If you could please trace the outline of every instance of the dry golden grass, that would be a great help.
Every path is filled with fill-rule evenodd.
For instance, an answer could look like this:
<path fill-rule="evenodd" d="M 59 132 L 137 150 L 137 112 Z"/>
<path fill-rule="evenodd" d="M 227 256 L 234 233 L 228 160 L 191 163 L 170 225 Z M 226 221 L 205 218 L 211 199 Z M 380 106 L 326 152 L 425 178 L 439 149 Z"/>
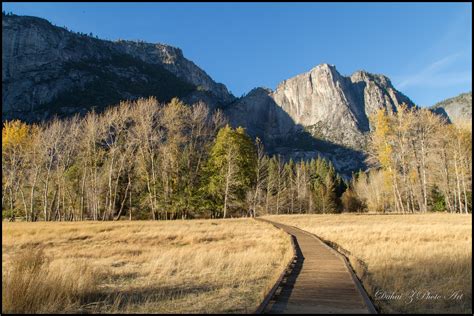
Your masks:
<path fill-rule="evenodd" d="M 444 214 L 406 215 L 368 215 L 332 214 L 330 215 L 291 215 L 269 216 L 264 218 L 294 226 L 313 233 L 345 253 L 356 273 L 376 305 L 385 313 L 472 313 L 472 215 Z M 451 297 L 452 292 L 458 292 L 462 297 Z M 412 291 L 418 291 L 411 302 Z"/>
<path fill-rule="evenodd" d="M 66 312 L 73 312 L 78 309 L 80 305 L 94 297 L 97 286 L 97 280 L 94 273 L 87 264 L 76 264 L 60 269 L 56 269 L 51 266 L 42 248 L 36 248 L 28 247 L 19 251 L 10 262 L 11 266 L 2 283 L 2 312 L 29 313 L 44 313 L 61 311 Z"/>
<path fill-rule="evenodd" d="M 2 223 L 2 272 L 3 276 L 2 312 L 126 312 L 161 313 L 252 313 L 262 300 L 264 294 L 274 283 L 292 255 L 289 236 L 267 224 L 248 219 L 226 220 L 179 221 L 159 222 L 104 222 L 50 223 Z"/>

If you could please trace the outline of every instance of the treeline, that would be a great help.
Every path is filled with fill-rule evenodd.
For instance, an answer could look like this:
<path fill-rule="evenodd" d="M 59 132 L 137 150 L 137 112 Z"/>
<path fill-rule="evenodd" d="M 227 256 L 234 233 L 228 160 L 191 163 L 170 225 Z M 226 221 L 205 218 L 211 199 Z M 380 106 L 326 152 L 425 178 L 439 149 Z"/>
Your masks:
<path fill-rule="evenodd" d="M 211 113 L 205 104 L 200 103 L 189 106 L 176 99 L 167 104 L 161 104 L 153 98 L 123 103 L 100 114 L 92 112 L 84 116 L 61 120 L 56 119 L 41 125 L 28 125 L 19 121 L 5 122 L 2 131 L 2 218 L 24 217 L 27 221 L 47 220 L 116 220 L 122 217 L 134 219 L 220 218 L 234 216 L 249 216 L 266 213 L 281 213 L 334 212 L 340 210 L 338 198 L 343 189 L 343 183 L 331 164 L 322 159 L 296 163 L 290 161 L 286 163 L 279 157 L 267 157 L 260 141 L 250 139 L 242 128 L 233 129 L 229 127 L 220 111 Z"/>
<path fill-rule="evenodd" d="M 19 121 L 5 122 L 2 131 L 2 218 L 24 217 L 27 221 L 78 220 L 158 219 L 199 218 L 222 218 L 271 214 L 358 212 L 386 212 L 409 213 L 435 211 L 469 213 L 472 209 L 472 145 L 470 124 L 465 126 L 448 124 L 428 110 L 412 109 L 402 106 L 393 114 L 379 110 L 370 120 L 373 131 L 370 135 L 370 156 L 371 170 L 355 174 L 349 184 L 342 180 L 330 162 L 320 158 L 304 161 L 285 161 L 279 156 L 268 157 L 259 139 L 252 140 L 242 128 L 230 128 L 220 110 L 211 113 L 206 105 L 199 103 L 189 106 L 176 99 L 164 105 L 153 98 L 122 103 L 99 114 L 92 112 L 84 116 L 61 120 L 56 119 L 40 125 L 28 125 Z"/>
<path fill-rule="evenodd" d="M 449 124 L 440 116 L 426 109 L 408 108 L 402 104 L 393 114 L 380 109 L 371 119 L 373 131 L 370 136 L 370 148 L 372 167 L 370 172 L 356 174 L 342 199 L 348 209 L 364 209 L 375 212 L 390 212 L 407 213 L 437 211 L 447 211 L 453 213 L 468 213 L 472 211 L 472 123 Z"/>

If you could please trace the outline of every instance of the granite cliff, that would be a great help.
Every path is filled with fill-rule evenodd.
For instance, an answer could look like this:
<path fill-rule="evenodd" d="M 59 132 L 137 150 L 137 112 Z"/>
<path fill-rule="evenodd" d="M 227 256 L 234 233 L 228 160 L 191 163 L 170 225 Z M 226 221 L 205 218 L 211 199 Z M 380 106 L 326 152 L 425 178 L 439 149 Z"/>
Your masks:
<path fill-rule="evenodd" d="M 415 105 L 410 99 L 395 89 L 387 77 L 362 71 L 358 71 L 347 77 L 340 74 L 333 65 L 322 64 L 315 67 L 308 72 L 286 80 L 279 84 L 275 91 L 263 88 L 255 89 L 226 108 L 226 112 L 232 125 L 246 127 L 250 135 L 260 137 L 271 150 L 293 157 L 302 157 L 306 158 L 318 155 L 324 156 L 332 160 L 338 170 L 350 174 L 351 171 L 364 167 L 363 163 L 367 132 L 370 131 L 369 116 L 378 108 L 384 108 L 390 111 L 396 111 L 397 106 L 404 103 L 411 107 Z"/>
<path fill-rule="evenodd" d="M 214 106 L 232 101 L 234 98 L 223 84 L 214 82 L 206 73 L 192 62 L 184 57 L 181 50 L 167 45 L 127 41 L 111 41 L 101 40 L 89 35 L 71 32 L 64 28 L 58 27 L 43 19 L 35 17 L 2 14 L 2 119 L 20 118 L 27 121 L 36 121 L 50 118 L 53 115 L 68 115 L 74 113 L 83 113 L 93 108 L 100 108 L 117 103 L 121 100 L 154 95 L 164 102 L 175 96 L 195 100 L 203 98 Z"/>
<path fill-rule="evenodd" d="M 304 130 L 310 133 L 314 137 L 352 148 L 359 149 L 364 146 L 365 133 L 371 130 L 368 117 L 378 108 L 384 108 L 390 111 L 396 111 L 396 106 L 404 103 L 410 106 L 414 106 L 413 102 L 407 97 L 395 89 L 388 78 L 382 75 L 376 75 L 361 71 L 357 71 L 349 77 L 341 76 L 333 65 L 322 64 L 315 67 L 308 72 L 284 81 L 278 85 L 275 91 L 262 88 L 253 89 L 250 93 L 227 108 L 227 112 L 233 124 L 246 126 L 250 132 L 265 139 L 285 136 L 298 131 Z M 265 131 L 270 135 L 264 135 Z"/>

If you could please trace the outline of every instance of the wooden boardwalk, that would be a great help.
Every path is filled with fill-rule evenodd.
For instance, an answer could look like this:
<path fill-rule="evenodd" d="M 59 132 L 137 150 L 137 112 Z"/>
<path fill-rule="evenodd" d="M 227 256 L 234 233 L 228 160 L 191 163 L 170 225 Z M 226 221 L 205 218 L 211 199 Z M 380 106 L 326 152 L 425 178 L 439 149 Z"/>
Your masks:
<path fill-rule="evenodd" d="M 373 305 L 348 265 L 345 258 L 313 235 L 300 229 L 275 222 L 264 220 L 283 230 L 294 237 L 297 258 L 290 267 L 275 293 L 264 308 L 263 313 L 275 314 L 296 313 L 302 314 L 309 313 L 376 313 Z"/>

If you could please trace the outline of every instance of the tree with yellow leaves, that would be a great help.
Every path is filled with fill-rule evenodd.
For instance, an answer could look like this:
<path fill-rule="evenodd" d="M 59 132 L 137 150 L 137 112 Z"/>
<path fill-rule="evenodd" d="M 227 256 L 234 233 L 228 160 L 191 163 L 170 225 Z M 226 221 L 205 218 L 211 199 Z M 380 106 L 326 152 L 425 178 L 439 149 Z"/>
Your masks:
<path fill-rule="evenodd" d="M 376 182 L 390 188 L 392 192 L 392 200 L 389 208 L 398 212 L 426 212 L 432 210 L 468 213 L 472 207 L 472 186 L 471 182 L 472 162 L 472 145 L 470 124 L 449 124 L 439 116 L 427 109 L 419 108 L 410 108 L 403 105 L 397 107 L 397 111 L 388 113 L 383 109 L 379 109 L 371 116 L 370 151 L 374 169 L 370 171 L 365 183 L 360 179 L 356 191 L 372 210 L 377 209 L 374 205 L 380 205 L 380 203 L 371 203 L 371 197 L 363 188 Z M 380 174 L 384 180 L 380 182 Z M 373 199 L 376 200 L 375 192 Z"/>
<path fill-rule="evenodd" d="M 8 196 L 9 204 L 9 210 L 12 220 L 15 216 L 16 200 L 19 191 L 21 187 L 21 183 L 24 177 L 20 174 L 25 171 L 25 166 L 23 166 L 25 159 L 27 146 L 29 145 L 30 141 L 29 135 L 30 129 L 28 125 L 18 120 L 3 123 L 2 132 L 2 185 L 4 192 L 2 195 L 2 209 L 4 208 L 6 195 Z M 26 213 L 26 205 L 24 205 L 25 211 Z"/>
<path fill-rule="evenodd" d="M 385 180 L 384 185 L 388 187 L 391 186 L 395 208 L 397 212 L 403 209 L 403 205 L 401 199 L 400 192 L 397 181 L 397 176 L 395 168 L 395 160 L 393 156 L 394 151 L 393 149 L 394 143 L 393 120 L 393 116 L 388 114 L 385 109 L 379 108 L 375 113 L 375 114 L 369 117 L 373 131 L 371 134 L 370 150 L 373 158 L 377 161 Z"/>

